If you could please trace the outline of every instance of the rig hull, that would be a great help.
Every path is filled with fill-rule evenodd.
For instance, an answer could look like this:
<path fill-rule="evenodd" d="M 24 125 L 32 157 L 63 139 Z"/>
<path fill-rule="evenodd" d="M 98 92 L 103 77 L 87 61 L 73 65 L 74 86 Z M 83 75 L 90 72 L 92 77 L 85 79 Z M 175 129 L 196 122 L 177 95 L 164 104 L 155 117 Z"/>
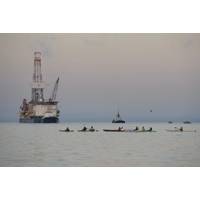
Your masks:
<path fill-rule="evenodd" d="M 39 117 L 34 117 L 32 118 L 20 118 L 19 121 L 21 123 L 57 123 L 59 122 L 59 118 L 57 117 L 49 117 L 45 118 Z"/>

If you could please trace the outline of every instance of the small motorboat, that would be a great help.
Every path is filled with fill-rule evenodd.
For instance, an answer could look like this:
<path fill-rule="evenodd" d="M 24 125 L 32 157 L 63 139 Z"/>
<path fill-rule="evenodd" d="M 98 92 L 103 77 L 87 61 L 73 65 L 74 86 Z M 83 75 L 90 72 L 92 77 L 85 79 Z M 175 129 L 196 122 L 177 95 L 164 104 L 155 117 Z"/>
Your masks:
<path fill-rule="evenodd" d="M 112 120 L 112 123 L 125 123 L 125 121 L 121 119 L 120 113 L 118 112 L 115 119 Z"/>

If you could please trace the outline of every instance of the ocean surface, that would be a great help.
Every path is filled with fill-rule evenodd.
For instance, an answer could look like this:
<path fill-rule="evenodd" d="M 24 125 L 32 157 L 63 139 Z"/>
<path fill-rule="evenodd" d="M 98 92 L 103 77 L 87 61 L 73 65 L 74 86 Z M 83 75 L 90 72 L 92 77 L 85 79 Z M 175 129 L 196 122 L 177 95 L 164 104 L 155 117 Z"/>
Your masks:
<path fill-rule="evenodd" d="M 70 123 L 48 124 L 30 124 L 8 123 L 0 123 L 0 166 L 73 166 L 117 166 L 115 167 L 126 166 L 200 166 L 200 123 L 186 124 L 149 123 L 128 123 L 121 125 L 125 128 L 135 128 L 136 125 L 140 127 L 144 126 L 146 128 L 152 127 L 157 132 L 147 133 L 125 133 L 103 132 L 102 128 L 116 128 L 120 125 L 109 123 L 90 123 Z M 186 132 L 180 133 L 166 132 L 166 129 L 171 129 L 182 126 L 188 130 L 196 130 L 196 132 Z M 93 126 L 100 132 L 88 133 L 81 133 L 76 131 L 82 128 L 84 126 Z M 65 129 L 67 125 L 76 132 L 71 133 L 59 132 L 59 129 Z"/>

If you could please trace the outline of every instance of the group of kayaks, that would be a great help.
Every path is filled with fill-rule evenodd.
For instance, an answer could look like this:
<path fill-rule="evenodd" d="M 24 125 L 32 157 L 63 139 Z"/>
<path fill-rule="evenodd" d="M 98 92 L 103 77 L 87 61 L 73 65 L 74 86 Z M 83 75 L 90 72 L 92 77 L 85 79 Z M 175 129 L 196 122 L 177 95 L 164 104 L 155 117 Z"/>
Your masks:
<path fill-rule="evenodd" d="M 134 129 L 125 129 L 122 127 L 120 127 L 116 129 L 103 129 L 104 132 L 126 132 L 124 133 L 132 132 L 139 133 L 150 132 L 148 133 L 153 132 L 157 132 L 151 128 L 153 127 L 148 128 L 150 129 L 145 129 L 143 126 L 140 130 L 136 125 L 136 128 Z M 174 127 L 174 129 L 166 129 L 167 132 L 181 132 L 179 133 L 184 132 L 196 132 L 196 130 L 184 130 L 183 127 L 177 128 L 178 127 Z M 84 126 L 81 130 L 77 130 L 77 132 L 97 132 L 100 130 L 96 130 L 92 125 L 90 128 L 88 128 Z M 67 127 L 67 128 L 63 130 L 58 130 L 61 132 L 74 132 L 74 130 L 72 130 Z"/>
<path fill-rule="evenodd" d="M 100 131 L 93 128 L 95 127 L 91 126 L 92 127 L 88 129 L 88 128 L 84 126 L 83 129 L 77 131 L 80 132 L 97 132 Z M 72 130 L 67 127 L 67 128 L 63 130 L 58 130 L 61 132 L 74 132 L 74 130 Z"/>
<path fill-rule="evenodd" d="M 138 129 L 137 125 L 135 129 L 125 129 L 122 127 L 120 127 L 116 129 L 103 129 L 104 132 L 157 132 L 155 131 L 150 127 L 149 129 L 145 130 L 145 129 L 143 126 L 141 130 L 139 130 L 139 127 Z M 83 129 L 77 131 L 80 132 L 97 132 L 100 131 L 93 128 L 95 127 L 91 126 L 91 128 L 88 128 L 84 126 Z M 72 130 L 67 127 L 67 128 L 63 130 L 58 130 L 61 132 L 74 132 L 74 130 Z"/>

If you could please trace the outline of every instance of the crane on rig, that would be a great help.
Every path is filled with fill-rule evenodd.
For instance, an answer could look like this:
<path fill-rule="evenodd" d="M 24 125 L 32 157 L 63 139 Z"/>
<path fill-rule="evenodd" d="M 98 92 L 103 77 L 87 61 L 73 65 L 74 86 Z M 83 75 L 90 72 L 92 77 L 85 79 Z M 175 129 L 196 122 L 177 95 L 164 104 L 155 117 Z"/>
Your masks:
<path fill-rule="evenodd" d="M 50 102 L 54 102 L 56 99 L 57 92 L 58 88 L 59 80 L 59 76 L 54 86 L 54 88 L 50 99 L 49 100 Z"/>

